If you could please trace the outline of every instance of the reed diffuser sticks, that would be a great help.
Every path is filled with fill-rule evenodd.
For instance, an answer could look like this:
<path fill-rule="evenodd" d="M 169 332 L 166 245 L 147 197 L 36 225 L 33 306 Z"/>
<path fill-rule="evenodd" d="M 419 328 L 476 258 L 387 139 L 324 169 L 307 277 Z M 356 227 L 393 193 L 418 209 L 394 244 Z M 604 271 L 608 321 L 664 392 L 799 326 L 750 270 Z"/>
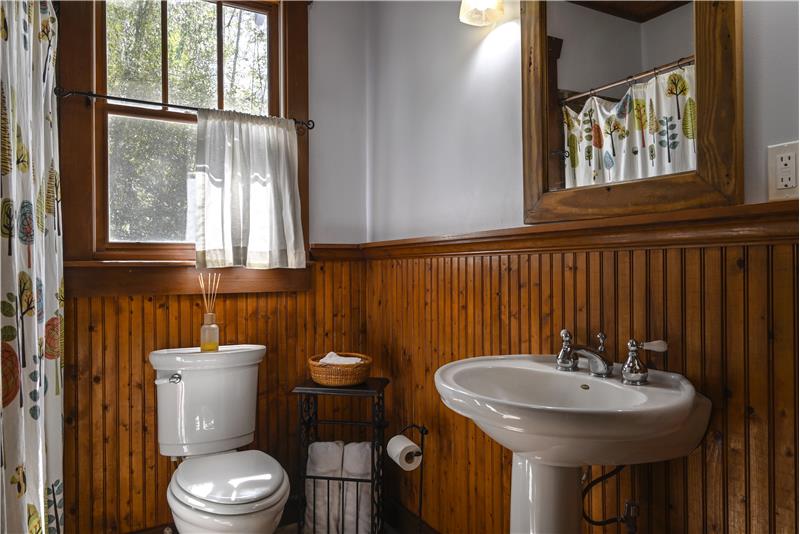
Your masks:
<path fill-rule="evenodd" d="M 198 278 L 205 308 L 204 320 L 200 332 L 200 344 L 201 352 L 219 351 L 219 328 L 216 322 L 216 317 L 214 312 L 217 295 L 221 278 L 221 274 L 215 273 L 209 273 L 206 280 L 201 273 Z"/>
<path fill-rule="evenodd" d="M 205 281 L 202 273 L 198 277 L 203 299 L 205 308 L 205 313 L 214 313 L 214 308 L 221 278 L 221 274 L 217 273 L 208 273 L 208 282 Z"/>

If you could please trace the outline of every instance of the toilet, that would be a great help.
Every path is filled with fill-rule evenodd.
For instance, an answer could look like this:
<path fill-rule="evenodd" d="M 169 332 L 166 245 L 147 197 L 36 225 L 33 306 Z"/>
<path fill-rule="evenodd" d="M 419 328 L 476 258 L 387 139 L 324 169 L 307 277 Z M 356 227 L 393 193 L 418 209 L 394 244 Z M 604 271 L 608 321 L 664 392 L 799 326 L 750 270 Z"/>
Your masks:
<path fill-rule="evenodd" d="M 276 460 L 263 452 L 255 450 L 235 450 L 253 442 L 256 416 L 258 367 L 266 352 L 264 345 L 221 345 L 218 352 L 201 352 L 196 348 L 158 350 L 150 353 L 149 360 L 156 373 L 156 381 L 159 449 L 162 455 L 183 458 L 168 485 L 167 500 L 179 533 L 272 533 L 277 527 L 290 492 L 288 475 Z"/>

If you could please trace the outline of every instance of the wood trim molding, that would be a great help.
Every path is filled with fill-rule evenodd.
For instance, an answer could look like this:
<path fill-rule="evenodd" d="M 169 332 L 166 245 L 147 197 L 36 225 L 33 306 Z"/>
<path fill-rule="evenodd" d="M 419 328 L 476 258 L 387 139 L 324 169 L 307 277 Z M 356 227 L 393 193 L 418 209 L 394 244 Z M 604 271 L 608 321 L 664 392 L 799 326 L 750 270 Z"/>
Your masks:
<path fill-rule="evenodd" d="M 798 242 L 798 202 L 793 200 L 770 203 L 730 206 L 608 218 L 601 222 L 589 220 L 570 221 L 442 237 L 426 237 L 369 243 L 360 245 L 311 245 L 311 255 L 316 260 L 347 259 L 353 260 L 417 256 L 481 254 L 504 252 L 533 252 L 557 250 L 595 250 L 629 248 L 672 247 L 682 248 L 729 244 L 751 244 L 785 242 Z"/>
<path fill-rule="evenodd" d="M 363 251 L 364 244 L 312 244 L 310 250 L 311 260 L 320 261 L 344 260 L 355 261 L 360 261 L 365 259 Z"/>
<path fill-rule="evenodd" d="M 291 2 L 282 2 L 282 17 L 284 50 L 283 79 L 283 93 L 284 117 L 309 120 L 308 15 L 309 2 L 305 1 Z M 309 131 L 297 138 L 298 152 L 298 180 L 304 243 L 309 244 Z"/>
<path fill-rule="evenodd" d="M 67 297 L 85 297 L 127 295 L 170 295 L 199 294 L 197 277 L 199 272 L 195 267 L 193 262 L 137 262 L 115 261 L 65 261 L 65 288 Z M 301 269 L 275 269 L 263 270 L 239 268 L 216 269 L 202 272 L 218 272 L 224 275 L 221 280 L 219 292 L 223 294 L 238 293 L 299 292 L 308 290 L 310 286 L 310 268 Z"/>
<path fill-rule="evenodd" d="M 553 73 L 549 73 L 546 18 L 546 2 L 533 0 L 521 2 L 523 162 L 525 224 L 569 220 L 592 219 L 629 214 L 731 205 L 743 201 L 743 147 L 742 7 L 740 2 L 694 2 L 698 115 L 697 170 L 639 181 L 622 182 L 562 190 L 551 190 L 550 186 L 560 179 L 549 170 L 552 151 L 563 147 L 551 147 L 548 134 L 552 118 L 548 111 L 548 91 Z"/>

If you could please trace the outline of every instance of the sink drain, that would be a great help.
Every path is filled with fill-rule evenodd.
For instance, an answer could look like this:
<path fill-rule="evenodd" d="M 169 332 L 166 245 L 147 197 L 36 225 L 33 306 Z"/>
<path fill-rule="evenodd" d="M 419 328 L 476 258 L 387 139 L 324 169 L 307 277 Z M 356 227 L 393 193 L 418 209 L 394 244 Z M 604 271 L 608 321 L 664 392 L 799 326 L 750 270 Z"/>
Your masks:
<path fill-rule="evenodd" d="M 589 390 L 590 388 L 591 387 L 587 384 L 581 384 L 581 389 L 585 390 Z"/>

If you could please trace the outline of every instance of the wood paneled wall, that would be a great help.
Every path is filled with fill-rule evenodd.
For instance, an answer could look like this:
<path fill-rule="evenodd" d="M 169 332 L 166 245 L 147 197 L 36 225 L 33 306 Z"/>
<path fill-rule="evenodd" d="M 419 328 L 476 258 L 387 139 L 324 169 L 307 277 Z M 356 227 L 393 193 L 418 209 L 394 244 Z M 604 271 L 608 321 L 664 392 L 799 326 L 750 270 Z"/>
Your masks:
<path fill-rule="evenodd" d="M 649 363 L 683 373 L 714 402 L 709 431 L 701 446 L 687 459 L 636 467 L 596 488 L 589 503 L 594 516 L 614 515 L 627 498 L 635 498 L 643 506 L 639 532 L 787 533 L 796 531 L 798 291 L 797 205 L 727 208 L 703 214 L 610 220 L 601 228 L 570 223 L 436 241 L 416 240 L 356 247 L 317 247 L 309 292 L 224 295 L 219 312 L 223 343 L 256 342 L 268 345 L 268 356 L 260 371 L 257 446 L 275 456 L 292 474 L 297 470 L 296 401 L 288 392 L 305 373 L 305 356 L 328 350 L 363 350 L 376 357 L 376 372 L 391 377 L 386 409 L 394 430 L 410 421 L 426 424 L 431 430 L 426 457 L 424 521 L 443 533 L 507 533 L 510 483 L 510 454 L 464 418 L 443 407 L 434 388 L 433 376 L 439 365 L 458 358 L 490 354 L 555 352 L 559 329 L 568 326 L 582 343 L 599 330 L 607 332 L 609 350 L 621 361 L 627 337 L 669 340 L 670 353 Z M 173 466 L 157 450 L 153 374 L 145 358 L 155 348 L 197 345 L 201 311 L 197 296 L 72 297 L 68 300 L 65 403 L 67 532 L 133 531 L 170 522 L 165 496 Z M 416 510 L 417 476 L 388 467 L 387 491 L 411 510 Z M 351 404 L 324 406 L 331 416 L 357 409 Z M 607 469 L 596 465 L 593 476 Z"/>
<path fill-rule="evenodd" d="M 169 459 L 158 454 L 154 373 L 146 358 L 150 351 L 161 348 L 199 345 L 202 299 L 193 295 L 167 296 L 70 297 L 66 312 L 67 344 L 65 368 L 65 443 L 66 531 L 76 533 L 131 532 L 172 522 L 165 493 L 174 468 Z M 216 303 L 221 343 L 259 343 L 268 346 L 267 356 L 260 367 L 256 447 L 269 452 L 294 476 L 297 464 L 297 400 L 289 391 L 306 375 L 306 356 L 330 350 L 345 350 L 362 347 L 365 329 L 363 306 L 365 273 L 363 262 L 330 261 L 314 264 L 309 292 L 224 295 Z M 340 405 L 322 405 L 321 410 L 348 410 L 354 407 L 347 403 Z"/>
<path fill-rule="evenodd" d="M 607 332 L 609 353 L 624 361 L 626 339 L 667 339 L 671 347 L 663 362 L 657 356 L 649 364 L 685 374 L 713 403 L 711 424 L 703 444 L 687 459 L 635 467 L 593 491 L 590 506 L 596 518 L 617 515 L 618 507 L 631 497 L 641 504 L 640 532 L 674 532 L 787 533 L 795 531 L 796 504 L 797 246 L 773 245 L 502 254 L 370 260 L 367 270 L 368 350 L 376 354 L 393 381 L 388 407 L 394 422 L 421 421 L 432 430 L 426 448 L 425 521 L 440 532 L 467 533 L 508 532 L 510 476 L 510 453 L 440 402 L 432 377 L 439 366 L 456 359 L 479 355 L 556 352 L 560 344 L 558 332 L 567 326 L 580 342 L 588 342 L 597 331 Z M 406 507 L 415 509 L 416 477 L 401 476 L 398 493 Z M 594 467 L 593 476 L 603 473 L 604 467 Z M 605 532 L 620 532 L 616 525 Z"/>

